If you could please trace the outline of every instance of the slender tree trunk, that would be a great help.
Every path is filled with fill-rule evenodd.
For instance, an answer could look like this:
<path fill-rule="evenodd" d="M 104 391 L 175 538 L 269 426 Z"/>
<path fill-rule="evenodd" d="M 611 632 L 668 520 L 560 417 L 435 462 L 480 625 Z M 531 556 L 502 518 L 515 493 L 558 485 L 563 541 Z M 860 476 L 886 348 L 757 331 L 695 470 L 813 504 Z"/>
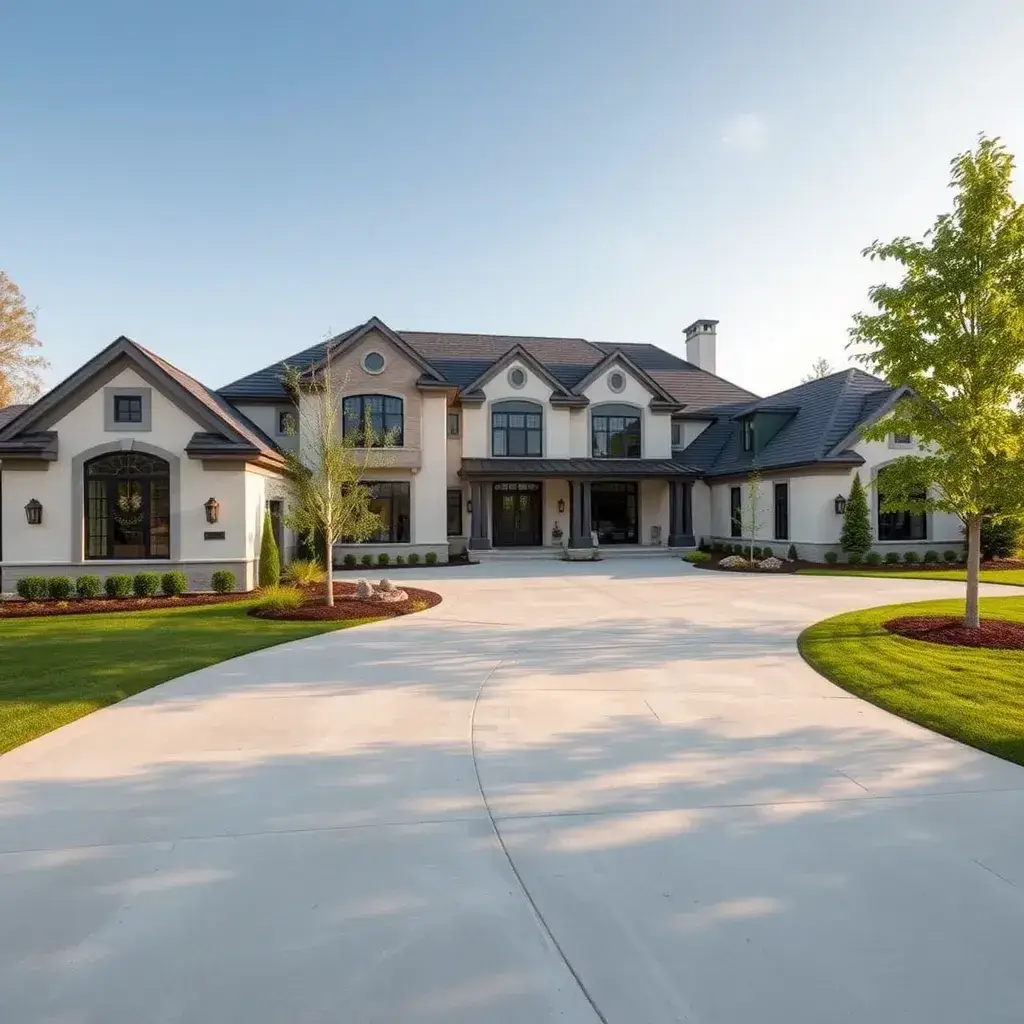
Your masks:
<path fill-rule="evenodd" d="M 980 628 L 979 599 L 979 580 L 981 553 L 980 549 L 982 520 L 978 515 L 969 519 L 967 525 L 968 548 L 966 606 L 964 625 L 969 628 Z"/>
<path fill-rule="evenodd" d="M 326 605 L 333 607 L 334 603 L 333 584 L 333 545 L 329 535 L 325 535 L 325 556 L 326 578 Z"/>

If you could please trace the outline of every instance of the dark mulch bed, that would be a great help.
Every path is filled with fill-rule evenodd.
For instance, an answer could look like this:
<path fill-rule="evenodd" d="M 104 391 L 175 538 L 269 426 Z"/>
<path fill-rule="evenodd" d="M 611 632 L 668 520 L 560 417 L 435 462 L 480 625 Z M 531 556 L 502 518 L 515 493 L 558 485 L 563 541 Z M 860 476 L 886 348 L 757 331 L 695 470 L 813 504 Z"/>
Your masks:
<path fill-rule="evenodd" d="M 1024 650 L 1024 623 L 997 619 L 982 620 L 980 629 L 976 630 L 966 628 L 959 618 L 947 616 L 916 616 L 895 618 L 882 624 L 887 631 L 910 639 L 951 646 L 978 648 Z"/>
<path fill-rule="evenodd" d="M 354 598 L 355 584 L 344 582 L 334 582 L 335 605 L 329 606 L 325 603 L 323 586 L 309 588 L 307 600 L 297 609 L 278 612 L 267 612 L 254 608 L 248 614 L 258 618 L 293 621 L 368 619 L 402 616 L 437 605 L 443 600 L 440 595 L 432 591 L 400 586 L 408 595 L 407 600 L 400 602 L 359 601 Z"/>
<path fill-rule="evenodd" d="M 15 618 L 122 612 L 134 612 L 222 603 L 248 599 L 253 595 L 243 592 L 225 594 L 205 593 L 183 595 L 179 597 L 156 596 L 151 598 L 106 598 L 87 599 L 71 598 L 64 603 L 50 600 L 41 602 L 27 601 L 17 598 L 0 601 L 0 619 Z"/>

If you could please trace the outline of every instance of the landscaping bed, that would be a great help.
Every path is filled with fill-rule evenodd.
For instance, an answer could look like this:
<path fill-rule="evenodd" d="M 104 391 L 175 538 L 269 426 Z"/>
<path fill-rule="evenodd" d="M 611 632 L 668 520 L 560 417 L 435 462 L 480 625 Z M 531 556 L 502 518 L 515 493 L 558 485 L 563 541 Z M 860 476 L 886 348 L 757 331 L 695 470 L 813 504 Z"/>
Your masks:
<path fill-rule="evenodd" d="M 913 640 L 963 647 L 1011 650 L 1024 650 L 1024 623 L 995 619 L 983 619 L 978 630 L 966 628 L 961 618 L 948 616 L 904 616 L 885 621 L 882 626 L 888 631 Z"/>
<path fill-rule="evenodd" d="M 357 619 L 362 620 L 406 615 L 435 606 L 441 602 L 441 596 L 435 592 L 416 588 L 401 587 L 401 592 L 407 596 L 402 600 L 361 599 L 356 596 L 357 584 L 336 581 L 333 586 L 335 602 L 333 606 L 327 605 L 323 586 L 303 587 L 301 601 L 298 607 L 274 608 L 255 606 L 248 612 L 252 617 L 282 621 L 328 621 Z"/>
<path fill-rule="evenodd" d="M 0 619 L 123 612 L 136 612 L 214 604 L 250 599 L 252 595 L 242 592 L 222 593 L 197 593 L 178 596 L 126 597 L 71 598 L 61 601 L 53 600 L 35 601 L 13 598 L 0 601 Z"/>

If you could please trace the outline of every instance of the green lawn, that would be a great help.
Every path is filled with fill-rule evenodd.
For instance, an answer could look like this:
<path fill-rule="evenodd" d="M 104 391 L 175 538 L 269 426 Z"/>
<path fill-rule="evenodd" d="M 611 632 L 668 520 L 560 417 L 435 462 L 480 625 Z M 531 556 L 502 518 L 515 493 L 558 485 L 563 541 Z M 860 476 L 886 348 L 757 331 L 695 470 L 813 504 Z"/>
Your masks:
<path fill-rule="evenodd" d="M 1024 651 L 965 649 L 906 639 L 885 632 L 881 624 L 894 617 L 925 614 L 963 614 L 963 600 L 946 600 L 871 608 L 830 618 L 808 628 L 799 639 L 799 649 L 809 664 L 837 685 L 904 718 L 1016 763 L 1024 764 Z M 1024 621 L 1024 598 L 982 598 L 982 617 Z"/>
<path fill-rule="evenodd" d="M 0 753 L 93 711 L 175 677 L 268 646 L 357 624 L 362 620 L 335 622 L 283 622 L 255 619 L 247 615 L 250 601 L 152 611 L 0 620 Z"/>
<path fill-rule="evenodd" d="M 966 569 L 935 570 L 910 569 L 892 570 L 873 570 L 869 568 L 847 570 L 823 568 L 821 569 L 799 569 L 798 574 L 825 576 L 850 576 L 958 581 L 966 582 Z M 1024 586 L 1024 570 L 1020 569 L 988 570 L 982 569 L 980 573 L 981 582 L 994 583 L 1015 586 Z"/>

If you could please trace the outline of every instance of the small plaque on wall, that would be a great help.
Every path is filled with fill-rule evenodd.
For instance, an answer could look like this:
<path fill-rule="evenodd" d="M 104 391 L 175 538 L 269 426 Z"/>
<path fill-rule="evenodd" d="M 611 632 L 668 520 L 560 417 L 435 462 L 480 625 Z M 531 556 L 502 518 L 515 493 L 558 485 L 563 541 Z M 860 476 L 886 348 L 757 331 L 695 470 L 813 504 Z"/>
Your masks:
<path fill-rule="evenodd" d="M 208 541 L 215 540 L 224 540 L 226 535 L 225 531 L 204 531 L 204 540 Z"/>

